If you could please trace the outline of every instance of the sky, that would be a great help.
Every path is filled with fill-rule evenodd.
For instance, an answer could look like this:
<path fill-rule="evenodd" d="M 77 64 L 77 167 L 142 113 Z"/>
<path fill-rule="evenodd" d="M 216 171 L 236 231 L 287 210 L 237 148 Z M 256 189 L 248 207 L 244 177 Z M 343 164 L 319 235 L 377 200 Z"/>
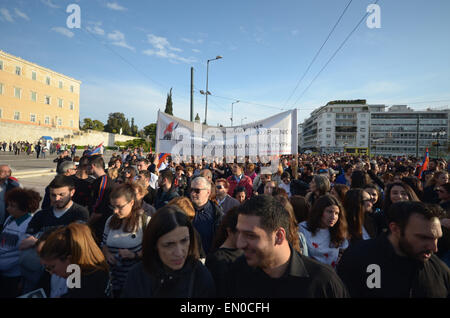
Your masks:
<path fill-rule="evenodd" d="M 203 123 L 205 115 L 205 96 L 199 93 L 206 90 L 207 60 L 211 60 L 208 74 L 208 124 L 229 126 L 233 101 L 233 123 L 237 125 L 263 119 L 289 109 L 298 109 L 298 123 L 303 122 L 313 110 L 332 100 L 366 99 L 368 104 L 407 104 L 414 109 L 450 106 L 450 0 L 379 0 L 379 28 L 368 28 L 367 20 L 373 21 L 374 11 L 367 12 L 367 7 L 378 0 L 191 0 L 163 0 L 0 0 L 0 49 L 4 51 L 81 81 L 80 98 L 80 120 L 88 117 L 106 123 L 109 112 L 123 112 L 128 119 L 134 118 L 139 129 L 156 121 L 158 109 L 164 111 L 167 95 L 172 87 L 174 116 L 189 120 L 191 66 L 194 70 L 194 116 L 198 113 Z M 73 11 L 65 11 L 71 3 L 80 7 L 80 28 L 68 28 L 67 21 Z M 335 25 L 334 30 L 315 60 L 311 63 Z M 212 60 L 219 54 L 223 59 Z"/>

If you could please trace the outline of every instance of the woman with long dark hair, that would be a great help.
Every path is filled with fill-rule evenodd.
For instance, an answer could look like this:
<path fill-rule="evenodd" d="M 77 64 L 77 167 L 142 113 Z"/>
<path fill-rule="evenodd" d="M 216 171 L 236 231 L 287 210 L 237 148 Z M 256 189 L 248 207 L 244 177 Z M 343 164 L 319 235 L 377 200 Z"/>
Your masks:
<path fill-rule="evenodd" d="M 120 296 L 127 274 L 131 267 L 140 261 L 142 246 L 142 241 L 144 230 L 150 218 L 143 210 L 136 196 L 136 191 L 133 185 L 125 183 L 114 188 L 110 195 L 111 208 L 114 214 L 108 218 L 105 224 L 102 243 L 102 249 L 107 260 L 111 267 L 111 272 L 113 292 L 114 297 Z"/>
<path fill-rule="evenodd" d="M 373 205 L 371 196 L 367 192 L 362 189 L 350 189 L 346 194 L 344 201 L 344 206 L 346 213 L 346 218 L 348 227 L 349 239 L 351 243 L 361 240 L 366 240 L 376 236 L 376 230 L 375 225 L 370 222 L 370 226 L 366 230 L 365 224 L 367 219 L 366 215 L 372 212 Z"/>
<path fill-rule="evenodd" d="M 335 269 L 342 251 L 348 247 L 347 235 L 347 224 L 345 215 L 345 211 L 338 199 L 331 195 L 323 195 L 317 199 L 311 210 L 307 221 L 300 223 L 299 230 L 304 234 L 307 243 L 309 256 L 323 263 L 330 265 Z"/>
<path fill-rule="evenodd" d="M 194 229 L 187 215 L 176 205 L 167 205 L 157 211 L 150 221 L 144 233 L 142 255 L 142 261 L 134 266 L 129 272 L 122 293 L 123 298 L 201 298 L 214 297 L 216 292 L 213 279 L 210 272 L 199 260 L 198 246 Z"/>

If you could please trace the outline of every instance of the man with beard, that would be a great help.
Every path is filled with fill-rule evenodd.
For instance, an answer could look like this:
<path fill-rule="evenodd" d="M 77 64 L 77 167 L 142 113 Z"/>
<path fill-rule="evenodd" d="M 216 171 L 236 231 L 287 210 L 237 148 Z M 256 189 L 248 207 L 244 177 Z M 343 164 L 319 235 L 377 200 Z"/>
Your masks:
<path fill-rule="evenodd" d="M 347 297 L 348 293 L 344 285 L 331 266 L 320 263 L 308 257 L 302 255 L 291 246 L 288 240 L 288 236 L 292 231 L 292 224 L 289 213 L 272 195 L 258 195 L 246 201 L 237 208 L 238 213 L 237 230 L 237 248 L 242 249 L 245 254 L 236 260 L 226 275 L 227 286 L 224 291 L 219 291 L 220 294 L 235 298 L 340 298 Z"/>
<path fill-rule="evenodd" d="M 439 218 L 439 210 L 434 207 L 421 202 L 403 201 L 392 205 L 387 213 L 390 234 L 383 234 L 375 239 L 362 241 L 350 247 L 343 255 L 337 268 L 337 272 L 346 285 L 352 297 L 396 298 L 423 298 L 427 297 L 436 298 L 448 298 L 450 294 L 450 269 L 436 256 L 438 239 L 443 235 Z"/>
<path fill-rule="evenodd" d="M 35 214 L 28 225 L 26 232 L 29 236 L 21 242 L 18 249 L 24 250 L 34 246 L 40 236 L 44 233 L 60 226 L 65 226 L 73 222 L 80 222 L 85 223 L 88 219 L 89 213 L 87 209 L 73 202 L 72 198 L 75 192 L 74 183 L 71 177 L 62 175 L 57 175 L 49 185 L 51 206 L 46 209 L 41 210 Z"/>

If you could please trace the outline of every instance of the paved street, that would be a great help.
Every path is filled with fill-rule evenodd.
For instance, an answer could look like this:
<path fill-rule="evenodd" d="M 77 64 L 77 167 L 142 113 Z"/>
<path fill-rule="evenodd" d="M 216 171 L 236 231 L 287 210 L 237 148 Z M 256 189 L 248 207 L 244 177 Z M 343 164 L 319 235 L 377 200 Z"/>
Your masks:
<path fill-rule="evenodd" d="M 55 154 L 51 155 L 47 155 L 45 159 L 41 158 L 37 159 L 35 154 L 27 156 L 25 152 L 17 156 L 13 153 L 0 151 L 0 164 L 8 164 L 11 168 L 13 177 L 15 172 L 20 172 L 31 171 L 46 169 L 56 169 L 56 164 L 52 161 L 58 156 Z M 56 174 L 56 172 L 50 175 L 34 176 L 33 177 L 21 176 L 18 178 L 20 183 L 25 187 L 33 188 L 40 193 L 43 198 L 45 191 L 45 187 L 49 184 Z M 105 163 L 108 162 L 113 152 L 111 151 L 105 151 Z M 82 153 L 80 149 L 77 153 L 80 157 Z"/>

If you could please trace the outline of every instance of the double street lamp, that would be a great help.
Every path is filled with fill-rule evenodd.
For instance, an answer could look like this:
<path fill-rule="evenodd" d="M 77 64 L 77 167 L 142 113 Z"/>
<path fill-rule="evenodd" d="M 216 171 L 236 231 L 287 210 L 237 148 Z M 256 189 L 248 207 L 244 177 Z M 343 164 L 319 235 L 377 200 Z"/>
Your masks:
<path fill-rule="evenodd" d="M 432 132 L 432 136 L 437 139 L 436 148 L 437 146 L 437 158 L 439 158 L 439 145 L 440 147 L 439 141 L 440 137 L 444 137 L 446 134 L 446 133 L 445 129 L 439 129 L 441 130 L 436 130 Z"/>
<path fill-rule="evenodd" d="M 205 95 L 206 96 L 205 109 L 205 118 L 204 123 L 206 126 L 207 122 L 207 111 L 208 95 L 212 95 L 211 94 L 208 90 L 208 80 L 209 66 L 209 62 L 212 61 L 217 60 L 222 58 L 222 56 L 216 56 L 216 58 L 207 60 L 207 70 L 206 87 L 206 92 L 200 91 L 200 93 Z"/>

